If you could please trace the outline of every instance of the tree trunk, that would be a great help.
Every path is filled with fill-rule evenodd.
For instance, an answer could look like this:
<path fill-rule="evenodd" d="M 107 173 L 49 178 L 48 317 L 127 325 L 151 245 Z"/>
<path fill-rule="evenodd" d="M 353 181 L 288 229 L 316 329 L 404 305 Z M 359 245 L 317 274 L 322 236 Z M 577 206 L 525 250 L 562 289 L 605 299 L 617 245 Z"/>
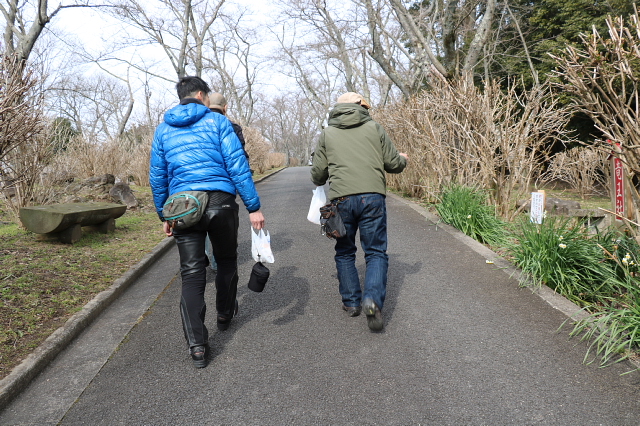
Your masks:
<path fill-rule="evenodd" d="M 465 78 L 473 80 L 473 71 L 479 61 L 481 55 L 487 42 L 489 35 L 489 31 L 495 13 L 496 5 L 496 0 L 486 0 L 486 8 L 481 22 L 476 31 L 476 33 L 469 47 L 462 70 Z"/>

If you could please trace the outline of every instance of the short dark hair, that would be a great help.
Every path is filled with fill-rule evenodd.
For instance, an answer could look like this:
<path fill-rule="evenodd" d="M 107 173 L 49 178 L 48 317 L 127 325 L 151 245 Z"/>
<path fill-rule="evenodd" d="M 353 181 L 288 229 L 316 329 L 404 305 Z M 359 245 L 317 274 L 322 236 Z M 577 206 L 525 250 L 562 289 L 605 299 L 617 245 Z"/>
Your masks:
<path fill-rule="evenodd" d="M 195 76 L 187 76 L 180 78 L 176 86 L 177 93 L 180 100 L 194 95 L 200 91 L 204 92 L 206 94 L 210 94 L 211 90 L 208 84 L 203 80 L 199 77 Z"/>

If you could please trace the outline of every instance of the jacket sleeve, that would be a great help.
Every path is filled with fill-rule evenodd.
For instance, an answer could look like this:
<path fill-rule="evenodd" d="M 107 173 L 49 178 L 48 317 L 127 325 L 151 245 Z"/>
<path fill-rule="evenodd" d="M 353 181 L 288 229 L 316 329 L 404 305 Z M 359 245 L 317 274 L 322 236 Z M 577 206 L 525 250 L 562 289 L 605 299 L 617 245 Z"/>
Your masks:
<path fill-rule="evenodd" d="M 376 123 L 376 124 L 382 145 L 382 150 L 384 166 L 384 170 L 388 173 L 400 173 L 406 168 L 406 159 L 402 156 L 400 156 L 392 141 L 384 129 L 380 124 Z"/>
<path fill-rule="evenodd" d="M 238 124 L 234 122 L 231 122 L 233 128 L 236 135 L 240 141 L 242 147 L 244 151 L 244 153 L 247 159 L 249 159 L 249 155 L 246 151 L 246 146 L 245 148 L 246 143 L 244 138 L 243 131 L 242 127 Z"/>
<path fill-rule="evenodd" d="M 150 165 L 149 178 L 156 210 L 161 220 L 164 220 L 162 213 L 163 205 L 169 196 L 168 181 L 168 167 L 164 152 L 164 148 L 162 142 L 162 130 L 163 124 L 156 129 L 152 145 L 150 159 Z"/>
<path fill-rule="evenodd" d="M 319 137 L 318 143 L 313 155 L 313 159 L 311 171 L 311 179 L 314 184 L 318 186 L 321 186 L 325 184 L 329 177 L 328 168 L 328 162 L 326 154 L 325 139 L 324 130 Z"/>
<path fill-rule="evenodd" d="M 225 116 L 218 122 L 221 151 L 227 172 L 249 213 L 255 212 L 260 209 L 260 201 L 252 176 L 247 157 L 239 139 L 236 134 L 231 123 Z"/>

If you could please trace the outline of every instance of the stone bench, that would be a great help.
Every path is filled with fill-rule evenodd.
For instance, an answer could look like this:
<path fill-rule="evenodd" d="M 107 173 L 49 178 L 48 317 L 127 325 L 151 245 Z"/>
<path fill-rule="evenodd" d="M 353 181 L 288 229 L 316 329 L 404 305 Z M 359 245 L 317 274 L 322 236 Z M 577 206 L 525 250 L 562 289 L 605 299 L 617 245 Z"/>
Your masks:
<path fill-rule="evenodd" d="M 113 203 L 70 203 L 68 204 L 56 204 L 40 206 L 25 207 L 20 209 L 19 217 L 24 227 L 28 230 L 38 234 L 40 239 L 57 239 L 63 243 L 72 244 L 82 238 L 82 226 L 92 226 L 102 233 L 107 233 L 115 230 L 115 219 L 121 216 L 126 212 L 127 206 Z"/>

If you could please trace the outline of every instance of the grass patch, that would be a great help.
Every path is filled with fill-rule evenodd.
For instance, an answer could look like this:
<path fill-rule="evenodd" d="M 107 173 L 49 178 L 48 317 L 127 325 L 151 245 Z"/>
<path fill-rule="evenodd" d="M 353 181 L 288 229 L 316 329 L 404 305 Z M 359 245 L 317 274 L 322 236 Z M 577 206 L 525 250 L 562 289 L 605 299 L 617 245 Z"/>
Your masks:
<path fill-rule="evenodd" d="M 107 288 L 118 278 L 136 264 L 160 242 L 165 238 L 156 213 L 129 211 L 117 220 L 115 232 L 108 234 L 84 231 L 81 240 L 71 246 L 57 242 L 36 240 L 36 234 L 23 230 L 14 224 L 0 225 L 0 341 L 0 379 L 4 377 L 25 357 L 74 313 L 78 311 L 99 292 Z"/>
<path fill-rule="evenodd" d="M 440 204 L 436 205 L 436 209 L 442 220 L 477 240 L 487 244 L 524 271 L 522 285 L 546 285 L 591 313 L 587 318 L 575 323 L 571 335 L 590 342 L 584 361 L 589 364 L 598 358 L 602 367 L 627 358 L 640 349 L 640 293 L 639 266 L 640 246 L 636 240 L 613 228 L 592 234 L 579 219 L 559 216 L 550 216 L 540 225 L 530 223 L 528 214 L 519 214 L 516 222 L 506 223 L 496 218 L 493 210 L 484 206 L 486 198 L 481 191 L 463 186 L 451 186 L 443 191 Z M 603 197 L 586 201 L 569 195 L 569 191 L 547 191 L 548 196 L 579 201 L 582 208 L 591 209 L 603 208 L 610 209 L 610 200 Z"/>
<path fill-rule="evenodd" d="M 493 206 L 487 205 L 487 195 L 483 190 L 457 185 L 451 185 L 443 190 L 436 208 L 437 212 L 444 222 L 455 227 L 467 235 L 483 243 L 495 246 L 502 245 L 506 240 L 505 223 L 497 217 Z"/>
<path fill-rule="evenodd" d="M 624 284 L 616 272 L 616 267 L 606 260 L 606 254 L 600 242 L 606 238 L 590 235 L 581 223 L 570 218 L 552 217 L 546 219 L 541 226 L 527 221 L 522 221 L 516 243 L 509 248 L 517 266 L 537 285 L 546 285 L 580 306 L 589 306 L 620 294 Z"/>
<path fill-rule="evenodd" d="M 594 209 L 603 208 L 611 211 L 611 200 L 609 197 L 601 196 L 592 196 L 587 199 L 582 199 L 575 191 L 564 189 L 545 189 L 547 197 L 559 198 L 565 200 L 576 201 L 580 203 L 582 209 Z"/>
<path fill-rule="evenodd" d="M 35 234 L 21 229 L 18 224 L 10 222 L 13 218 L 0 202 L 0 380 L 4 377 L 53 332 L 97 294 L 107 288 L 146 255 L 159 243 L 166 238 L 154 207 L 150 187 L 133 186 L 132 190 L 139 202 L 139 210 L 127 212 L 116 220 L 116 231 L 109 234 L 102 234 L 87 229 L 78 243 L 68 245 L 53 241 L 38 241 Z M 258 179 L 279 169 L 273 169 L 253 178 Z"/>
<path fill-rule="evenodd" d="M 589 364 L 598 359 L 603 367 L 623 360 L 629 357 L 633 352 L 637 350 L 640 343 L 640 295 L 636 294 L 626 296 L 624 301 L 618 301 L 604 310 L 596 312 L 587 318 L 576 323 L 570 335 L 579 337 L 584 341 L 589 341 L 588 349 L 583 362 Z"/>
<path fill-rule="evenodd" d="M 0 225 L 0 237 L 9 237 L 18 235 L 21 231 L 18 225 L 13 223 L 9 223 L 4 225 Z"/>

